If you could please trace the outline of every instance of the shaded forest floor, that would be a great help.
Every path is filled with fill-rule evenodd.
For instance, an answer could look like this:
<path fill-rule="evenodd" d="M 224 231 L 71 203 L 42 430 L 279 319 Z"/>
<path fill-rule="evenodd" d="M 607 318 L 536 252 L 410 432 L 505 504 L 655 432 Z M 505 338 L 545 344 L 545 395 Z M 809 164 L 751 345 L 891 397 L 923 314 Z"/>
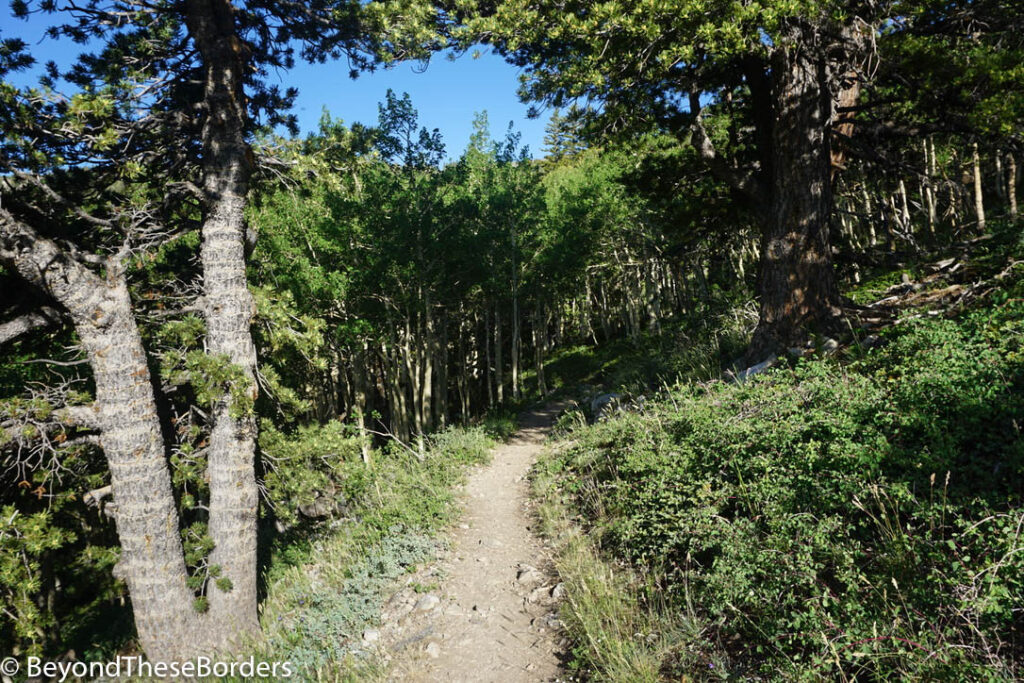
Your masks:
<path fill-rule="evenodd" d="M 593 363 L 612 372 L 594 372 L 591 381 L 617 399 L 598 413 L 590 386 L 556 423 L 551 451 L 535 468 L 533 489 L 567 594 L 561 615 L 574 646 L 568 668 L 574 675 L 606 681 L 836 679 L 1019 680 L 1024 668 L 1024 511 L 1024 439 L 1024 272 L 1019 231 L 1009 224 L 1001 231 L 930 254 L 882 254 L 877 267 L 849 293 L 856 316 L 845 339 L 816 338 L 804 349 L 795 349 L 755 375 L 723 375 L 736 338 L 727 313 L 698 333 L 691 324 L 635 342 L 631 353 Z"/>

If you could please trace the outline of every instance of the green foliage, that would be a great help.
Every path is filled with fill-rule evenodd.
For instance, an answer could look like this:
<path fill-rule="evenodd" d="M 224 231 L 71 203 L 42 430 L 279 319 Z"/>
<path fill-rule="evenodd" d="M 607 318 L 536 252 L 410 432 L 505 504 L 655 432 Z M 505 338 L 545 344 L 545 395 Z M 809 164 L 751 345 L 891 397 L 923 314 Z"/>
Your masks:
<path fill-rule="evenodd" d="M 387 589 L 394 585 L 396 580 L 418 564 L 434 556 L 437 549 L 435 541 L 428 536 L 409 532 L 395 526 L 390 533 L 372 546 L 364 547 L 360 557 L 354 557 L 344 568 L 330 567 L 336 581 L 298 582 L 284 587 L 272 598 L 290 607 L 287 613 L 279 615 L 269 627 L 272 634 L 267 647 L 304 672 L 321 672 L 344 663 L 347 656 L 358 643 L 363 629 L 375 623 L 379 615 L 379 605 Z"/>
<path fill-rule="evenodd" d="M 485 415 L 480 425 L 484 432 L 491 438 L 500 442 L 508 441 L 516 430 L 518 426 L 516 416 L 514 412 L 507 410 L 493 410 Z"/>
<path fill-rule="evenodd" d="M 739 386 L 717 383 L 682 386 L 644 410 L 573 432 L 573 442 L 553 465 L 563 472 L 561 483 L 605 549 L 659 578 L 654 591 L 673 609 L 700 621 L 704 633 L 679 641 L 664 666 L 731 676 L 1011 679 L 1020 676 L 1017 605 L 1024 599 L 1024 560 L 1020 538 L 1024 458 L 1016 425 L 1024 416 L 1019 350 L 1024 339 L 1024 309 L 1016 303 L 951 321 L 921 322 L 894 334 L 889 345 L 844 368 L 827 361 L 812 361 L 757 377 Z"/>
<path fill-rule="evenodd" d="M 49 552 L 62 548 L 74 539 L 72 532 L 54 523 L 53 515 L 46 511 L 27 515 L 21 514 L 15 506 L 7 505 L 0 512 L 0 523 L 4 524 L 0 530 L 0 592 L 9 624 L 4 625 L 13 629 L 15 638 L 31 643 L 28 649 L 29 654 L 38 654 L 42 651 L 39 637 L 43 635 L 45 629 L 53 627 L 56 616 L 36 599 L 41 587 L 42 569 L 41 563 Z"/>
<path fill-rule="evenodd" d="M 431 536 L 452 521 L 455 510 L 453 488 L 461 480 L 466 466 L 484 461 L 495 442 L 481 427 L 451 428 L 430 437 L 422 461 L 399 447 L 372 452 L 369 466 L 358 461 L 357 446 L 344 438 L 336 426 L 301 431 L 298 441 L 276 434 L 265 443 L 284 464 L 288 453 L 314 452 L 311 457 L 349 445 L 349 463 L 332 460 L 331 471 L 348 506 L 347 519 L 317 526 L 298 543 L 294 535 L 285 535 L 275 546 L 267 575 L 268 593 L 262 617 L 267 640 L 264 653 L 268 658 L 294 662 L 305 675 L 343 678 L 366 665 L 356 657 L 363 629 L 376 625 L 381 603 L 398 578 L 437 552 L 437 541 Z M 281 504 L 274 509 L 281 517 Z"/>
<path fill-rule="evenodd" d="M 335 421 L 322 425 L 305 426 L 290 434 L 279 431 L 268 419 L 261 423 L 259 443 L 267 469 L 264 479 L 267 495 L 276 516 L 283 521 L 293 523 L 297 520 L 298 506 L 312 503 L 319 492 L 336 491 L 345 498 L 353 498 L 362 494 L 365 480 L 364 466 L 361 462 L 361 439 L 342 423 Z"/>

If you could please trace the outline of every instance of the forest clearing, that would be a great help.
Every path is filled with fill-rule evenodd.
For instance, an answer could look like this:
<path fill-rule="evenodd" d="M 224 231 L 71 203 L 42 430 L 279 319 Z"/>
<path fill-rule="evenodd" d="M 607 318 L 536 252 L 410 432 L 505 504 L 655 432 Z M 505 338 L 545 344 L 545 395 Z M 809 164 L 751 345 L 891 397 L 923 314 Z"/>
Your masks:
<path fill-rule="evenodd" d="M 1024 677 L 1024 243 L 1018 200 L 1024 124 L 1024 7 L 1012 0 L 527 2 L 388 0 L 12 0 L 0 19 L 0 675 L 5 681 L 158 679 L 415 681 L 1018 680 Z M 352 81 L 380 83 L 404 66 L 416 77 L 449 57 L 453 74 L 476 58 L 518 78 L 517 98 L 547 123 L 540 146 L 527 144 L 528 121 L 493 127 L 486 106 L 460 112 L 466 140 L 430 127 L 410 94 L 383 86 L 370 122 L 327 110 L 328 85 L 302 82 L 325 100 L 314 125 L 292 80 L 313 64 Z M 431 108 L 472 87 L 455 77 L 424 103 Z"/>

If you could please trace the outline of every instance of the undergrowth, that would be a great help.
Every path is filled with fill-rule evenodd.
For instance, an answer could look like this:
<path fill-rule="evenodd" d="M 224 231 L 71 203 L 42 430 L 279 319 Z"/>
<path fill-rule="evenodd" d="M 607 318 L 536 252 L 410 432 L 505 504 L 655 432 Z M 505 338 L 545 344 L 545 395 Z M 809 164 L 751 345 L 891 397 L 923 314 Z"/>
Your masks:
<path fill-rule="evenodd" d="M 597 680 L 759 679 L 1019 680 L 1024 673 L 1024 446 L 1019 435 L 1024 416 L 1024 285 L 1010 282 L 987 298 L 984 306 L 952 319 L 919 320 L 886 331 L 882 348 L 853 348 L 846 359 L 811 358 L 778 368 L 737 386 L 717 381 L 680 383 L 633 411 L 589 426 L 579 415 L 560 420 L 562 436 L 535 476 L 548 532 L 560 540 L 559 568 L 569 588 L 564 617 L 573 638 L 576 668 Z"/>
<path fill-rule="evenodd" d="M 345 502 L 342 512 L 301 537 L 287 532 L 275 541 L 266 573 L 266 593 L 261 616 L 265 639 L 256 652 L 263 661 L 290 661 L 302 680 L 374 680 L 384 678 L 376 658 L 360 643 L 363 630 L 376 626 L 382 601 L 399 578 L 436 554 L 439 542 L 434 533 L 452 522 L 457 511 L 453 490 L 462 479 L 467 465 L 485 462 L 498 437 L 511 433 L 511 417 L 499 416 L 478 427 L 453 427 L 429 437 L 427 450 L 422 460 L 399 446 L 373 452 L 368 466 L 359 461 L 358 448 L 349 449 L 345 461 L 332 464 L 331 476 L 339 481 L 337 497 Z M 320 434 L 307 433 L 297 448 L 329 444 Z M 304 453 L 311 457 L 337 457 L 337 443 L 330 453 Z"/>

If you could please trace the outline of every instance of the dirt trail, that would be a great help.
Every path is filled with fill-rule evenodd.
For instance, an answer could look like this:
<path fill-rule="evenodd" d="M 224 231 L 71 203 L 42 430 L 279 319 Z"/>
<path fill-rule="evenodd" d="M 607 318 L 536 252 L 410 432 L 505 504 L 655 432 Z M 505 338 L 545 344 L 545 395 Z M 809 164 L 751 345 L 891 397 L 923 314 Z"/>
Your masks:
<path fill-rule="evenodd" d="M 527 473 L 542 448 L 542 441 L 558 410 L 554 406 L 526 414 L 513 441 L 494 450 L 492 463 L 473 471 L 465 488 L 466 508 L 461 522 L 451 535 L 451 549 L 438 563 L 420 572 L 413 580 L 421 587 L 418 593 L 411 584 L 393 596 L 385 607 L 379 642 L 392 658 L 389 681 L 530 682 L 559 680 L 559 654 L 564 645 L 556 605 L 561 589 L 553 575 L 544 543 L 531 531 L 534 521 L 528 509 Z"/>

